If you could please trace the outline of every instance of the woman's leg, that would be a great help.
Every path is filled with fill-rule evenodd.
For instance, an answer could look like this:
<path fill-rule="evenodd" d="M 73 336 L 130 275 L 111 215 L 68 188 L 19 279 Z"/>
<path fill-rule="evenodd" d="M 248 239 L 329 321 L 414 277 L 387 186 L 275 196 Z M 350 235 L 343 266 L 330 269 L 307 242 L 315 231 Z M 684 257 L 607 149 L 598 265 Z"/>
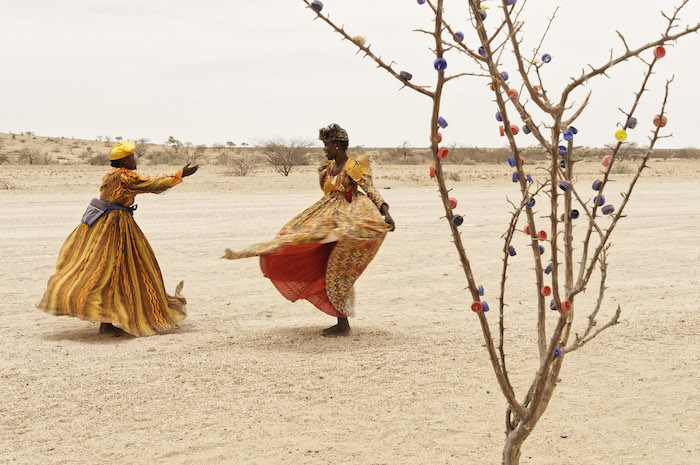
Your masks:
<path fill-rule="evenodd" d="M 335 325 L 324 330 L 323 329 L 322 335 L 328 337 L 347 335 L 350 333 L 350 326 L 347 317 L 337 317 L 338 323 Z"/>

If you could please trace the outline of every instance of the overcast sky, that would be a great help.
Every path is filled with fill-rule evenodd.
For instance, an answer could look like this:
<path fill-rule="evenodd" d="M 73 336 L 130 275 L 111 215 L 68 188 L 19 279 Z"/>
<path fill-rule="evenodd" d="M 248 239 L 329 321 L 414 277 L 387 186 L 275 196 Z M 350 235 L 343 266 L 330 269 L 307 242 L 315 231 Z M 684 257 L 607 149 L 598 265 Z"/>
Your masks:
<path fill-rule="evenodd" d="M 318 128 L 334 121 L 348 129 L 352 145 L 395 146 L 407 140 L 414 147 L 427 146 L 431 101 L 409 89 L 399 91 L 400 83 L 369 60 L 355 55 L 356 49 L 314 16 L 301 0 L 60 0 L 3 0 L 0 33 L 1 84 L 0 89 L 0 132 L 35 131 L 38 135 L 94 138 L 100 134 L 134 139 L 144 137 L 160 143 L 171 135 L 184 142 L 212 144 L 230 141 L 251 143 L 270 136 L 317 138 Z M 610 48 L 617 54 L 624 50 L 614 30 L 622 31 L 632 48 L 659 38 L 666 23 L 658 9 L 669 11 L 681 0 L 529 0 L 526 6 L 523 50 L 532 53 L 556 5 L 562 6 L 543 48 L 554 57 L 542 70 L 547 88 L 554 95 L 589 63 L 598 66 L 607 61 Z M 324 0 L 324 11 L 353 34 L 364 34 L 375 52 L 413 74 L 415 84 L 434 85 L 436 75 L 428 36 L 412 30 L 432 27 L 429 5 L 418 5 L 416 0 Z M 700 92 L 700 36 L 694 33 L 669 48 L 648 86 L 650 91 L 637 113 L 640 125 L 630 133 L 630 141 L 644 143 L 661 102 L 664 79 L 675 75 L 667 108 L 672 139 L 664 140 L 658 147 L 700 147 L 698 139 Z M 485 78 L 468 77 L 450 82 L 446 88 L 441 113 L 450 124 L 443 132 L 447 144 L 496 147 L 505 144 L 494 116 L 496 109 Z M 590 106 L 576 124 L 579 129 L 576 145 L 600 146 L 612 142 L 617 123 L 623 120 L 618 107 L 629 108 L 640 85 L 644 65 L 636 59 L 588 85 L 593 94 Z M 446 20 L 466 35 L 465 43 L 477 47 L 464 0 L 446 0 Z M 477 70 L 474 64 L 453 51 L 447 54 L 447 74 Z M 700 0 L 692 0 L 682 16 L 682 25 L 700 22 Z M 489 26 L 499 24 L 500 1 L 486 1 Z M 511 74 L 511 84 L 520 82 L 510 61 L 501 66 Z M 523 146 L 533 142 L 521 133 L 518 137 Z M 574 95 L 579 103 L 585 95 L 585 89 Z"/>

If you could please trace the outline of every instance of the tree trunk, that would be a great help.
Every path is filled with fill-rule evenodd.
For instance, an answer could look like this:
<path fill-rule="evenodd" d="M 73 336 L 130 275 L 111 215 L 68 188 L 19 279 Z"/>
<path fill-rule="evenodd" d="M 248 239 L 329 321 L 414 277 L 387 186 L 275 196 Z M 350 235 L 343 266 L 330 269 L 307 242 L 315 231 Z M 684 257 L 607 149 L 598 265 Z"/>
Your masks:
<path fill-rule="evenodd" d="M 507 433 L 503 452 L 502 465 L 519 465 L 519 462 L 521 454 L 521 447 L 526 438 L 528 437 L 531 430 L 523 428 L 520 424 L 516 429 Z"/>

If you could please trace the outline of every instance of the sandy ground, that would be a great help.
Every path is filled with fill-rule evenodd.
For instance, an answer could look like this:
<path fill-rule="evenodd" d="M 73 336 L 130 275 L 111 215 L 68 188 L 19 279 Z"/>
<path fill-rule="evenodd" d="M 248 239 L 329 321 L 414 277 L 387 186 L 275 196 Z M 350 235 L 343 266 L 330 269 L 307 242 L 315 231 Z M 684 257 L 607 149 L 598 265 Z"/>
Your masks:
<path fill-rule="evenodd" d="M 503 441 L 505 403 L 493 375 L 477 320 L 469 310 L 464 278 L 442 214 L 439 199 L 425 167 L 375 166 L 376 183 L 391 206 L 397 226 L 357 285 L 357 313 L 350 338 L 326 339 L 318 334 L 335 321 L 304 302 L 288 303 L 260 273 L 257 260 L 228 261 L 219 259 L 226 246 L 235 249 L 272 236 L 287 220 L 320 197 L 313 171 L 308 167 L 287 178 L 261 171 L 248 178 L 227 177 L 220 167 L 207 167 L 164 196 L 140 196 L 136 218 L 155 250 L 169 291 L 183 278 L 190 317 L 167 334 L 140 339 L 97 335 L 97 324 L 46 315 L 34 308 L 54 267 L 59 249 L 96 192 L 105 169 L 97 167 L 0 167 L 0 179 L 14 187 L 0 192 L 0 464 L 204 464 L 432 464 L 499 463 Z M 698 281 L 700 277 L 700 187 L 698 162 L 658 161 L 642 181 L 615 236 L 602 321 L 622 304 L 622 322 L 567 357 L 554 399 L 523 449 L 522 464 L 696 464 L 700 448 Z M 449 168 L 459 173 L 459 182 L 449 181 L 466 217 L 462 230 L 476 278 L 486 289 L 486 297 L 495 308 L 501 270 L 501 237 L 509 219 L 506 196 L 517 197 L 506 166 L 468 166 Z M 511 376 L 521 398 L 536 368 L 532 273 L 523 233 L 514 242 L 521 249 L 509 272 L 506 346 Z M 582 330 L 594 298 L 592 291 L 577 300 L 575 328 Z M 583 165 L 579 188 L 585 193 L 600 165 Z M 607 193 L 614 203 L 628 175 L 620 175 Z M 144 167 L 142 174 L 165 173 L 170 168 Z M 543 197 L 536 207 L 540 219 L 548 203 Z M 488 317 L 493 326 L 498 318 L 493 310 Z"/>

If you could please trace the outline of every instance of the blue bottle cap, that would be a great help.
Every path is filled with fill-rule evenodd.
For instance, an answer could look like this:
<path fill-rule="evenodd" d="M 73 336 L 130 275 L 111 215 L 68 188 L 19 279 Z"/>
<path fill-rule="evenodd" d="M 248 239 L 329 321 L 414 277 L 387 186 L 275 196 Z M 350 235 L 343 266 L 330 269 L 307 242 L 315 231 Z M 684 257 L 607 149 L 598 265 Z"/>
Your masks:
<path fill-rule="evenodd" d="M 602 181 L 598 179 L 596 179 L 593 184 L 592 186 L 593 190 L 599 191 L 602 185 Z"/>
<path fill-rule="evenodd" d="M 545 250 L 545 248 L 541 245 L 539 245 L 539 247 L 540 255 L 544 254 Z"/>
<path fill-rule="evenodd" d="M 456 42 L 462 42 L 464 39 L 464 35 L 462 32 L 458 31 L 454 33 L 454 38 Z"/>
<path fill-rule="evenodd" d="M 567 168 L 566 167 L 566 164 L 564 159 L 561 159 L 559 162 L 559 166 L 563 169 Z"/>
<path fill-rule="evenodd" d="M 526 180 L 531 183 L 533 182 L 533 179 L 530 174 L 526 174 Z"/>
<path fill-rule="evenodd" d="M 451 220 L 452 224 L 455 226 L 459 226 L 463 224 L 463 216 L 459 215 L 454 215 Z"/>
<path fill-rule="evenodd" d="M 442 117 L 439 117 L 438 119 L 438 123 L 440 127 L 445 128 L 449 125 L 448 124 L 446 120 Z"/>
<path fill-rule="evenodd" d="M 627 122 L 627 126 L 629 129 L 633 129 L 636 127 L 637 123 L 637 119 L 634 117 L 630 117 Z"/>
<path fill-rule="evenodd" d="M 486 301 L 482 301 L 482 311 L 484 312 L 488 312 L 490 309 L 487 302 Z"/>
<path fill-rule="evenodd" d="M 311 2 L 311 6 L 315 11 L 320 12 L 323 8 L 323 4 L 322 2 L 318 0 L 315 0 Z"/>
<path fill-rule="evenodd" d="M 483 57 L 487 56 L 485 50 L 483 46 L 480 46 L 478 50 L 478 54 Z"/>
<path fill-rule="evenodd" d="M 412 74 L 408 72 L 404 71 L 399 72 L 399 76 L 403 79 L 407 81 L 410 81 L 412 78 Z"/>
<path fill-rule="evenodd" d="M 556 306 L 555 301 L 553 298 L 550 303 L 550 308 L 551 310 L 555 310 L 555 311 L 557 310 Z"/>
<path fill-rule="evenodd" d="M 562 145 L 558 146 L 558 151 L 559 155 L 565 155 L 568 151 L 567 147 Z"/>
<path fill-rule="evenodd" d="M 603 214 L 608 215 L 614 212 L 614 208 L 612 205 L 608 204 L 608 205 L 603 206 L 602 211 Z"/>
<path fill-rule="evenodd" d="M 439 71 L 443 71 L 447 66 L 447 62 L 443 57 L 439 57 L 434 60 L 434 68 Z"/>
<path fill-rule="evenodd" d="M 426 0 L 417 0 L 417 3 L 420 5 L 424 4 Z"/>
<path fill-rule="evenodd" d="M 503 121 L 500 112 L 497 112 L 495 116 L 495 117 L 498 122 L 502 122 Z"/>
<path fill-rule="evenodd" d="M 552 58 L 551 55 L 546 53 L 542 55 L 542 62 L 544 63 L 548 63 L 550 62 Z"/>
<path fill-rule="evenodd" d="M 565 192 L 566 192 L 570 189 L 570 185 L 568 182 L 560 181 L 559 184 L 559 188 Z"/>
<path fill-rule="evenodd" d="M 603 206 L 605 203 L 605 197 L 601 195 L 594 197 L 594 205 L 597 201 L 597 206 Z"/>
<path fill-rule="evenodd" d="M 506 81 L 509 79 L 509 76 L 507 72 L 505 71 L 504 71 L 500 73 L 500 74 L 503 80 Z"/>
<path fill-rule="evenodd" d="M 568 130 L 572 132 L 575 136 L 578 132 L 577 128 L 573 127 L 574 126 L 569 126 Z"/>
<path fill-rule="evenodd" d="M 560 356 L 561 354 L 561 350 L 558 346 L 557 348 L 556 346 L 554 354 L 554 358 L 556 358 Z"/>
<path fill-rule="evenodd" d="M 514 5 L 515 5 L 516 1 L 517 0 L 507 0 L 507 5 L 511 6 Z"/>
<path fill-rule="evenodd" d="M 516 161 L 514 157 L 512 156 L 511 156 L 507 158 L 507 161 L 510 167 L 515 167 L 516 165 Z"/>
<path fill-rule="evenodd" d="M 545 271 L 544 269 L 545 274 L 550 274 L 553 268 L 552 263 L 549 263 L 545 269 Z"/>
<path fill-rule="evenodd" d="M 525 134 L 530 134 L 531 132 L 528 126 L 523 124 L 522 129 Z"/>
<path fill-rule="evenodd" d="M 517 171 L 516 173 L 515 171 L 512 175 L 512 182 L 518 182 L 519 179 Z"/>
<path fill-rule="evenodd" d="M 480 16 L 482 21 L 484 21 L 487 17 L 487 15 L 485 11 L 480 11 Z"/>
<path fill-rule="evenodd" d="M 477 291 L 478 289 L 478 293 L 480 296 L 484 296 L 484 289 L 482 285 L 479 285 Z"/>
<path fill-rule="evenodd" d="M 514 256 L 516 255 L 516 251 L 514 247 L 511 244 L 508 249 L 509 250 L 509 254 L 510 256 Z"/>
<path fill-rule="evenodd" d="M 569 213 L 569 217 L 572 219 L 577 219 L 579 216 L 579 211 L 575 209 L 571 209 Z"/>
<path fill-rule="evenodd" d="M 569 141 L 573 140 L 574 134 L 571 130 L 564 132 L 563 136 L 564 140 Z"/>
<path fill-rule="evenodd" d="M 527 201 L 526 206 L 529 208 L 531 208 L 535 206 L 536 202 L 534 196 Z"/>

